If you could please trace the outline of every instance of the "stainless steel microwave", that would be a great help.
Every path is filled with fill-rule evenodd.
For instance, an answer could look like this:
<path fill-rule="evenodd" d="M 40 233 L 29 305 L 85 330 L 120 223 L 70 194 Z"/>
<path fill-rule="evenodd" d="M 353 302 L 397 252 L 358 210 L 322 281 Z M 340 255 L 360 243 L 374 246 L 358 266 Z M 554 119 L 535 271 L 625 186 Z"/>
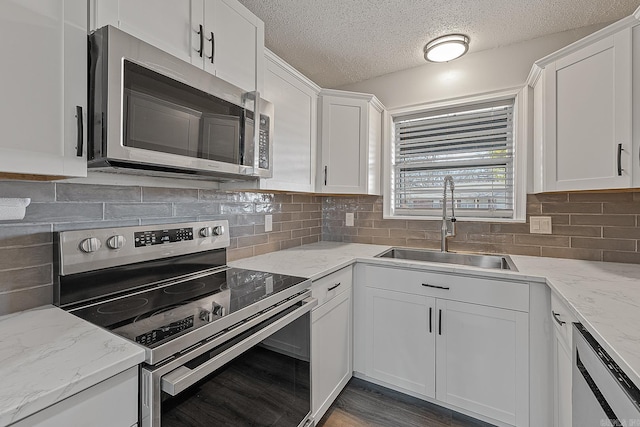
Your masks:
<path fill-rule="evenodd" d="M 215 177 L 234 180 L 272 177 L 273 104 L 261 99 L 258 92 L 246 92 L 195 66 L 179 59 L 112 26 L 106 26 L 94 32 L 89 38 L 90 60 L 88 166 L 96 169 L 152 175 L 163 175 L 199 178 Z M 258 126 L 255 126 L 256 111 L 259 111 Z"/>

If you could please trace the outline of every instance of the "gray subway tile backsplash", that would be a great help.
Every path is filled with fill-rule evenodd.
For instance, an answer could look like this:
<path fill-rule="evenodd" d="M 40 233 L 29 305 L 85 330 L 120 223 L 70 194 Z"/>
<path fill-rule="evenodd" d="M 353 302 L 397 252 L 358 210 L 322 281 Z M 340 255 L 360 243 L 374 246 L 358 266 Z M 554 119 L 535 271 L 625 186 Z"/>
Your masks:
<path fill-rule="evenodd" d="M 0 181 L 0 197 L 31 197 L 32 202 L 23 221 L 0 221 L 0 315 L 52 302 L 53 246 L 51 232 L 76 229 L 187 222 L 198 220 L 227 219 L 230 226 L 231 242 L 227 259 L 232 260 L 316 242 L 322 240 L 439 249 L 441 221 L 430 221 L 383 219 L 382 197 L 373 196 L 326 196 L 311 194 L 269 193 L 151 187 L 15 181 Z M 530 255 L 618 262 L 640 263 L 640 254 L 637 250 L 640 234 L 636 224 L 640 215 L 640 193 L 561 193 L 528 195 L 526 215 L 547 215 L 553 218 L 553 235 L 531 235 L 528 223 L 458 222 L 458 235 L 449 243 L 452 250 Z M 347 212 L 355 212 L 355 226 L 347 227 L 344 220 Z M 265 233 L 265 214 L 273 215 L 273 230 Z"/>
<path fill-rule="evenodd" d="M 137 186 L 92 185 L 70 183 L 56 184 L 56 201 L 87 202 L 103 202 L 107 201 L 112 202 L 141 202 L 141 188 Z"/>
<path fill-rule="evenodd" d="M 231 242 L 227 258 L 231 260 L 319 241 L 321 236 L 322 198 L 307 194 L 278 194 L 254 192 L 228 192 L 216 190 L 65 183 L 16 181 L 4 180 L 0 182 L 0 197 L 32 197 L 32 203 L 27 209 L 25 219 L 21 221 L 0 221 L 0 315 L 52 302 L 53 232 L 68 230 L 186 222 L 221 219 L 229 219 Z M 273 232 L 264 232 L 265 213 L 273 214 Z"/>

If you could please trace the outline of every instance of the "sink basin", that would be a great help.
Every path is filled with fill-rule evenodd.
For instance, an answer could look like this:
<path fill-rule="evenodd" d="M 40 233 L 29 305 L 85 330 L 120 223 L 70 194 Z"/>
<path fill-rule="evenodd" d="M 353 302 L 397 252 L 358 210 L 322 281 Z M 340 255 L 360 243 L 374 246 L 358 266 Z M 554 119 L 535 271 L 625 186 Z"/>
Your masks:
<path fill-rule="evenodd" d="M 449 252 L 443 252 L 427 250 L 404 248 L 392 248 L 374 257 L 384 258 L 388 258 L 418 261 L 465 265 L 482 268 L 518 271 L 509 256 L 499 255 L 494 255 L 472 254 Z"/>

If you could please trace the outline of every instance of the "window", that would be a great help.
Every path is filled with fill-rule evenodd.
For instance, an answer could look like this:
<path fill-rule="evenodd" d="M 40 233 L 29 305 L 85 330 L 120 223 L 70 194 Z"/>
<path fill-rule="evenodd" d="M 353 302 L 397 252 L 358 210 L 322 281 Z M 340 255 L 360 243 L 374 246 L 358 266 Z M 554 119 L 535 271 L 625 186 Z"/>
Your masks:
<path fill-rule="evenodd" d="M 444 179 L 446 175 L 452 175 L 455 185 L 455 208 L 457 217 L 490 218 L 515 218 L 514 127 L 514 97 L 510 99 L 452 108 L 419 112 L 393 116 L 394 133 L 392 137 L 390 180 L 390 216 L 417 217 L 441 216 Z"/>

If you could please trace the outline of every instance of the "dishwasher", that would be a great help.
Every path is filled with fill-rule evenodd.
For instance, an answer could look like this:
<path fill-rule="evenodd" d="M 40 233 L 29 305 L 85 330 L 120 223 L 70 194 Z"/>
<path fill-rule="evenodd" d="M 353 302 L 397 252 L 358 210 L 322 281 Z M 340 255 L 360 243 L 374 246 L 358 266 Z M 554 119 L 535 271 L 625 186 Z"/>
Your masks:
<path fill-rule="evenodd" d="M 573 336 L 574 348 L 572 374 L 572 406 L 573 426 L 586 427 L 595 427 L 622 426 L 629 427 L 636 426 L 640 427 L 640 391 L 610 356 L 598 343 L 582 324 L 576 323 L 573 330 Z"/>

